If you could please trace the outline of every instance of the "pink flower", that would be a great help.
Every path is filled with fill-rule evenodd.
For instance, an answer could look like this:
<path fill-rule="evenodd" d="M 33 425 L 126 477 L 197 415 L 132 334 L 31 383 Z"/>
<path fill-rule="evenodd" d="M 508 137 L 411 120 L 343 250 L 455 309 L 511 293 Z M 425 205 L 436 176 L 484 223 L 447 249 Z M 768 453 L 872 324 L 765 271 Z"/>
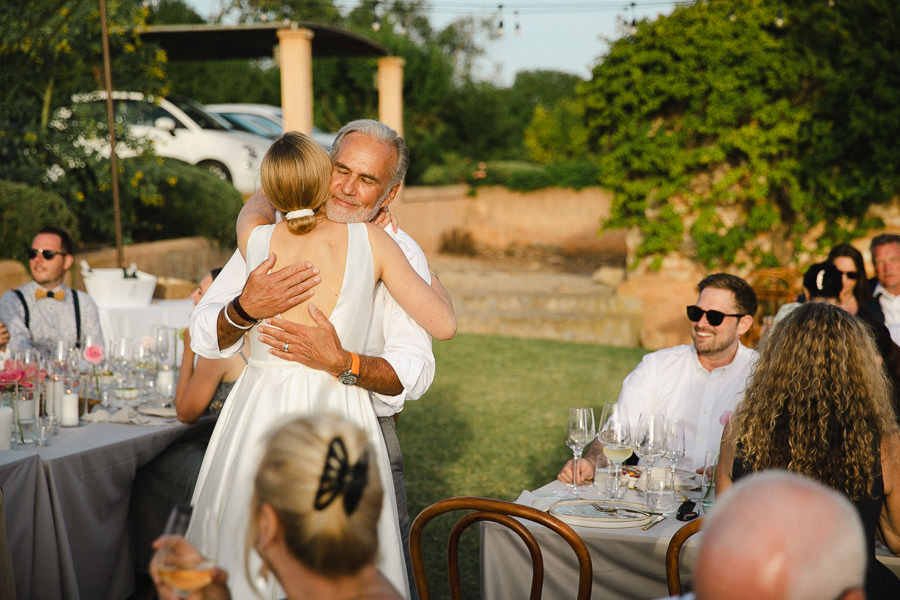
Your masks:
<path fill-rule="evenodd" d="M 154 342 L 154 338 L 148 335 L 141 338 L 140 344 L 143 349 L 147 350 L 152 349 Z"/>
<path fill-rule="evenodd" d="M 102 346 L 95 344 L 87 347 L 84 351 L 84 357 L 86 361 L 93 365 L 97 365 L 104 360 L 104 354 Z"/>
<path fill-rule="evenodd" d="M 731 416 L 733 411 L 729 410 L 723 412 L 719 419 L 720 424 L 724 427 L 725 426 L 726 426 Z"/>

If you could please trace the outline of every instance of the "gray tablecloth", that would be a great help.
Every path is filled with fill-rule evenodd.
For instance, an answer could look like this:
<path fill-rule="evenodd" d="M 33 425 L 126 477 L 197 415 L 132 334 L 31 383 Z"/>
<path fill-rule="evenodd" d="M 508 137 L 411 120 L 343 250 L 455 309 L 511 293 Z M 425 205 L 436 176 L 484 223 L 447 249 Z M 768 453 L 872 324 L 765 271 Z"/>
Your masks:
<path fill-rule="evenodd" d="M 592 599 L 616 600 L 621 599 L 644 600 L 668 597 L 665 575 L 665 553 L 670 539 L 684 523 L 670 517 L 645 532 L 638 527 L 617 529 L 573 527 L 587 545 L 593 561 L 593 578 Z M 481 564 L 482 596 L 483 600 L 507 600 L 513 598 L 527 598 L 531 583 L 531 561 L 525 546 L 508 528 L 492 523 L 483 523 L 481 529 Z M 523 521 L 537 536 L 544 558 L 544 598 L 548 600 L 569 600 L 575 597 L 577 588 L 577 560 L 572 550 L 561 537 L 539 525 Z M 690 537 L 682 549 L 680 565 L 682 583 L 690 589 L 692 571 L 702 533 Z M 534 504 L 538 509 L 550 506 L 552 493 L 565 488 L 564 484 L 553 482 L 535 491 L 539 497 Z M 878 558 L 900 577 L 900 558 L 883 549 L 878 554 Z M 632 490 L 626 500 L 639 501 L 639 496 Z"/>
<path fill-rule="evenodd" d="M 128 515 L 132 483 L 137 469 L 155 456 L 187 430 L 187 426 L 175 423 L 161 426 L 94 424 L 61 429 L 50 447 L 42 448 L 29 447 L 12 451 L 0 451 L 0 486 L 4 493 L 9 546 L 11 550 L 18 598 L 31 598 L 100 600 L 106 598 L 120 600 L 132 592 L 134 584 Z"/>

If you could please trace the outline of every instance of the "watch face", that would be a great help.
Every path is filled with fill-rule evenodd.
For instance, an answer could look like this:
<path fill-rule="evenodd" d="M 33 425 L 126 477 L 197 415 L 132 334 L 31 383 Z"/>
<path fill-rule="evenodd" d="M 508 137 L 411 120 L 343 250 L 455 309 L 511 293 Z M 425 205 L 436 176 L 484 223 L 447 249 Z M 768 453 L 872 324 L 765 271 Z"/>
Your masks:
<path fill-rule="evenodd" d="M 358 376 L 348 371 L 341 373 L 338 377 L 338 381 L 346 385 L 353 385 L 358 381 Z"/>

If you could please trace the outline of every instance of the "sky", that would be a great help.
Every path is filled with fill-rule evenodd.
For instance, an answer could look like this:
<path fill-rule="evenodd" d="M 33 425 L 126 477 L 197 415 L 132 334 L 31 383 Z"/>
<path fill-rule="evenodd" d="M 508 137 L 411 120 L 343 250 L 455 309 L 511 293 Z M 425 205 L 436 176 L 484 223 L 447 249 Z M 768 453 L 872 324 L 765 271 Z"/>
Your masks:
<path fill-rule="evenodd" d="M 510 86 L 517 71 L 543 69 L 556 70 L 575 74 L 586 79 L 590 78 L 591 68 L 608 48 L 604 38 L 619 39 L 625 32 L 622 22 L 645 18 L 654 19 L 659 15 L 671 13 L 675 6 L 686 1 L 660 0 L 510 0 L 500 2 L 489 2 L 473 0 L 425 0 L 433 27 L 440 29 L 462 17 L 491 18 L 498 23 L 502 20 L 504 34 L 498 40 L 481 42 L 486 52 L 475 68 L 475 77 L 503 86 Z M 185 0 L 202 17 L 215 13 L 223 0 Z M 334 0 L 345 15 L 358 2 L 354 0 Z"/>

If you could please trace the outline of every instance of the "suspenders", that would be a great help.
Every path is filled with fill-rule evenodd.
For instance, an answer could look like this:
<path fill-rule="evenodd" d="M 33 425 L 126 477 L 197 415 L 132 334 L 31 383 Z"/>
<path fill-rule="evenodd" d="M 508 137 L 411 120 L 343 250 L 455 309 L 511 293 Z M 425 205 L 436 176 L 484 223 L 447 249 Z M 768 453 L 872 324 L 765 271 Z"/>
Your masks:
<path fill-rule="evenodd" d="M 76 347 L 81 348 L 81 320 L 79 300 L 77 290 L 71 289 L 74 307 L 76 326 Z M 24 321 L 26 329 L 30 329 L 30 315 L 28 307 L 23 294 L 18 288 L 11 291 L 13 291 L 18 297 L 24 309 Z"/>

